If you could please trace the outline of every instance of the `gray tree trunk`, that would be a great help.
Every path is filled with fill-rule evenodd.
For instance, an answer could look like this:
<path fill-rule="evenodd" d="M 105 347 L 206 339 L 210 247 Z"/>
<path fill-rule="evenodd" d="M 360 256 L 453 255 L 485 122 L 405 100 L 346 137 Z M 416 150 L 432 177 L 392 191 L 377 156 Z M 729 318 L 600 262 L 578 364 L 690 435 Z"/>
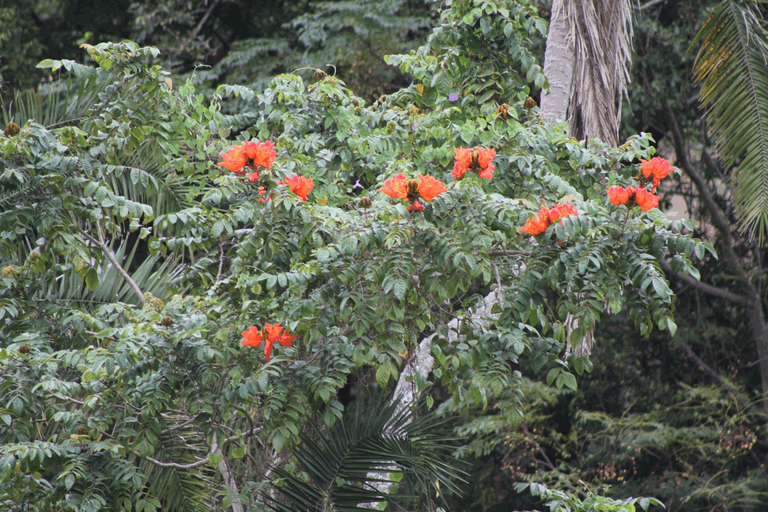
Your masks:
<path fill-rule="evenodd" d="M 547 78 L 550 86 L 549 91 L 542 95 L 540 108 L 542 113 L 549 122 L 568 121 L 568 110 L 572 87 L 574 50 L 572 40 L 569 42 L 568 25 L 565 18 L 564 0 L 553 0 L 550 22 L 547 39 L 543 72 Z"/>

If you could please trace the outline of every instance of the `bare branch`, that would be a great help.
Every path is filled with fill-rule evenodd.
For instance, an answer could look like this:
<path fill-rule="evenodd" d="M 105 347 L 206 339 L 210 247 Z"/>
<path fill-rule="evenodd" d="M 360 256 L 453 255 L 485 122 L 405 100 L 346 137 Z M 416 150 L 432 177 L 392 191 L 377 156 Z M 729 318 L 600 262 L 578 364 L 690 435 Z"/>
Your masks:
<path fill-rule="evenodd" d="M 665 260 L 661 260 L 660 264 L 664 272 L 685 283 L 705 293 L 742 305 L 747 305 L 749 302 L 747 298 L 699 281 L 694 278 L 672 270 L 671 265 Z"/>
<path fill-rule="evenodd" d="M 196 462 L 187 464 L 181 464 L 173 462 L 163 462 L 153 458 L 149 456 L 142 456 L 138 451 L 132 451 L 133 454 L 138 457 L 160 467 L 167 468 L 182 469 L 182 470 L 198 468 L 210 462 L 208 459 L 198 459 Z"/>

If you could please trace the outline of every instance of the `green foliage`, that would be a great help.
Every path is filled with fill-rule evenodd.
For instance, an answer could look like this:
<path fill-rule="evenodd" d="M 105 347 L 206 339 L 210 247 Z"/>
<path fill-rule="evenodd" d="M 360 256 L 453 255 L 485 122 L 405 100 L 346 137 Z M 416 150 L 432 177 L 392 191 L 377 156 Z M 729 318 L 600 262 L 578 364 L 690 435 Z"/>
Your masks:
<path fill-rule="evenodd" d="M 734 191 L 734 201 L 740 220 L 740 227 L 763 242 L 768 232 L 768 143 L 768 33 L 762 25 L 762 18 L 758 7 L 752 4 L 726 0 L 715 9 L 700 30 L 692 44 L 701 44 L 694 66 L 695 81 L 701 83 L 701 101 L 707 112 L 707 119 L 716 138 L 717 147 L 726 168 L 735 167 L 731 179 Z"/>
<path fill-rule="evenodd" d="M 530 38 L 544 34 L 543 23 L 529 6 L 479 0 L 451 5 L 422 49 L 388 59 L 416 81 L 368 105 L 335 76 L 318 75 L 311 84 L 295 74 L 278 75 L 263 92 L 225 84 L 208 100 L 188 82 L 178 86 L 154 60 L 158 51 L 127 41 L 87 47 L 98 68 L 55 59 L 40 64 L 67 76 L 67 89 L 82 111 L 61 107 L 51 94 L 51 125 L 28 120 L 19 134 L 0 139 L 0 266 L 0 390 L 5 406 L 0 413 L 0 501 L 28 503 L 39 510 L 197 509 L 226 508 L 233 504 L 263 510 L 261 494 L 275 477 L 299 477 L 289 450 L 303 463 L 316 447 L 307 431 L 352 445 L 360 431 L 343 417 L 339 391 L 351 378 L 374 379 L 383 389 L 400 378 L 419 341 L 432 333 L 433 375 L 412 378 L 420 392 L 439 382 L 457 410 L 507 400 L 519 422 L 526 385 L 518 367 L 547 381 L 559 393 L 577 388 L 576 375 L 592 369 L 589 360 L 563 358 L 566 314 L 575 314 L 584 330 L 596 326 L 606 304 L 615 315 L 624 310 L 644 337 L 659 329 L 675 333 L 673 296 L 658 263 L 669 256 L 676 271 L 697 277 L 691 258 L 702 259 L 712 247 L 687 235 L 692 225 L 669 221 L 660 211 L 612 206 L 604 193 L 608 186 L 634 184 L 638 159 L 652 155 L 647 134 L 633 136 L 619 149 L 572 140 L 522 106 L 526 97 L 545 82 L 530 50 Z M 220 153 L 255 138 L 275 142 L 277 159 L 254 183 L 216 165 Z M 446 183 L 448 190 L 416 213 L 376 192 L 383 182 L 401 173 L 410 178 L 428 174 Z M 383 450 L 368 462 L 398 461 L 417 492 L 427 492 L 435 477 L 450 490 L 450 474 L 436 462 L 420 468 L 404 446 Z M 494 178 L 487 180 L 470 171 L 461 181 L 450 178 L 456 148 L 482 146 L 496 149 Z M 296 337 L 291 346 L 276 346 L 268 363 L 258 347 L 240 346 L 241 331 L 278 322 Z M 579 211 L 535 238 L 518 231 L 532 212 L 555 203 L 570 203 Z M 493 289 L 500 301 L 494 321 L 483 327 L 468 319 L 471 306 Z M 308 201 L 301 201 L 281 181 L 296 174 L 315 180 Z M 426 426 L 403 415 L 392 419 L 406 430 Z M 236 96 L 238 109 L 224 116 L 221 101 Z M 323 461 L 335 464 L 328 442 Z M 382 430 L 389 412 L 370 428 Z M 75 272 L 90 291 L 73 284 Z M 331 480 L 344 492 L 361 491 Z"/>
<path fill-rule="evenodd" d="M 575 512 L 582 511 L 586 512 L 596 510 L 608 512 L 632 512 L 636 510 L 635 503 L 639 506 L 641 510 L 646 511 L 652 505 L 664 507 L 659 500 L 652 498 L 632 498 L 617 500 L 589 492 L 583 500 L 574 493 L 568 493 L 561 491 L 549 489 L 541 484 L 531 484 L 516 484 L 516 491 L 521 492 L 528 488 L 533 496 L 542 498 L 552 512 Z"/>
<path fill-rule="evenodd" d="M 293 453 L 300 467 L 308 477 L 308 482 L 281 469 L 275 469 L 275 473 L 283 479 L 277 485 L 276 490 L 285 497 L 290 505 L 272 500 L 272 507 L 279 512 L 325 510 L 353 511 L 370 509 L 359 505 L 366 504 L 376 505 L 394 502 L 393 493 L 401 503 L 392 503 L 399 508 L 409 504 L 418 508 L 420 502 L 425 501 L 428 510 L 434 510 L 431 493 L 458 492 L 457 482 L 462 481 L 461 475 L 439 456 L 446 448 L 436 431 L 435 416 L 431 414 L 415 419 L 409 409 L 389 404 L 368 410 L 358 407 L 349 420 L 338 422 L 324 434 L 316 428 L 317 442 L 308 436 L 302 436 L 302 445 Z M 381 484 L 389 488 L 386 493 L 371 486 Z M 396 493 L 399 487 L 408 488 L 408 494 Z M 410 476 L 412 480 L 403 480 L 404 475 Z"/>

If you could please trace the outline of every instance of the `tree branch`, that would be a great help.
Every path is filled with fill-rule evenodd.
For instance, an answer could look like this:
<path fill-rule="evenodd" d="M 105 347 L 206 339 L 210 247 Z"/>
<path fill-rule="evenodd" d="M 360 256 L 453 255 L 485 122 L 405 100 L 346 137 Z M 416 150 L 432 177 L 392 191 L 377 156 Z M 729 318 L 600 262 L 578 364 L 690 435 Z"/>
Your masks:
<path fill-rule="evenodd" d="M 163 462 L 153 458 L 149 456 L 142 456 L 138 451 L 132 451 L 133 454 L 138 457 L 160 467 L 167 468 L 182 469 L 182 470 L 198 468 L 210 462 L 208 459 L 198 459 L 196 462 L 187 464 L 182 464 L 171 462 Z"/>
<path fill-rule="evenodd" d="M 699 193 L 699 197 L 709 213 L 712 222 L 723 238 L 723 250 L 725 254 L 727 263 L 733 272 L 747 280 L 746 271 L 738 264 L 738 258 L 733 249 L 733 241 L 730 224 L 725 217 L 716 203 L 705 182 L 703 177 L 691 163 L 688 157 L 682 133 L 676 120 L 674 113 L 669 105 L 665 101 L 664 106 L 672 133 L 675 150 L 678 162 L 685 172 L 694 183 Z"/>
<path fill-rule="evenodd" d="M 660 264 L 664 272 L 685 283 L 705 293 L 742 305 L 746 305 L 750 302 L 747 298 L 699 281 L 694 278 L 672 270 L 671 265 L 665 260 L 661 260 Z"/>
<path fill-rule="evenodd" d="M 126 271 L 122 267 L 118 262 L 112 253 L 111 249 L 105 243 L 101 226 L 98 222 L 96 225 L 98 230 L 99 240 L 93 237 L 85 231 L 80 230 L 81 234 L 97 246 L 107 258 L 116 270 L 130 286 L 137 296 L 141 305 L 143 306 L 145 302 L 143 293 L 136 283 Z"/>

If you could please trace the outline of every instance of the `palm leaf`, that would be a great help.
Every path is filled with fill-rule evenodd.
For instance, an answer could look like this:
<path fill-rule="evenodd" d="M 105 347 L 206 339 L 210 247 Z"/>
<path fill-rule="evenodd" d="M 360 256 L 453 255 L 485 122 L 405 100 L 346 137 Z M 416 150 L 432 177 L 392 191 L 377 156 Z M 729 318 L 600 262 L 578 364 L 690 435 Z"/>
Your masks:
<path fill-rule="evenodd" d="M 349 415 L 329 429 L 325 435 L 317 430 L 317 441 L 302 435 L 302 443 L 294 452 L 300 467 L 310 476 L 307 483 L 278 468 L 273 471 L 283 480 L 283 485 L 275 488 L 287 500 L 288 504 L 276 501 L 265 495 L 272 508 L 279 512 L 315 512 L 332 510 L 341 512 L 364 511 L 362 504 L 389 502 L 417 503 L 424 497 L 430 510 L 432 492 L 439 492 L 439 487 L 458 493 L 456 482 L 462 480 L 459 471 L 442 460 L 441 453 L 447 449 L 436 432 L 440 423 L 432 414 L 414 420 L 411 410 L 386 403 L 374 409 L 358 408 L 353 415 Z M 394 472 L 404 473 L 411 493 L 385 494 L 368 484 L 378 481 L 390 482 L 386 476 Z"/>
<path fill-rule="evenodd" d="M 50 283 L 45 294 L 46 298 L 59 302 L 65 301 L 77 304 L 88 311 L 105 304 L 120 302 L 138 304 L 138 299 L 130 286 L 104 256 L 100 264 L 99 286 L 93 292 L 87 287 L 76 270 L 72 268 L 58 276 L 55 282 Z M 174 258 L 160 262 L 160 256 L 146 258 L 131 276 L 144 293 L 149 293 L 161 299 L 166 297 L 173 286 L 178 284 L 184 269 Z M 124 269 L 129 269 L 135 255 L 138 244 L 134 244 L 130 253 L 126 255 L 128 240 L 123 240 L 114 253 L 116 259 Z"/>
<path fill-rule="evenodd" d="M 731 175 L 734 192 L 734 201 L 740 229 L 748 231 L 762 241 L 768 233 L 768 34 L 761 24 L 761 16 L 755 4 L 727 0 L 716 7 L 693 41 L 693 45 L 701 44 L 694 66 L 694 80 L 702 85 L 700 97 L 710 127 L 715 137 L 717 148 L 726 167 L 735 168 Z"/>
<path fill-rule="evenodd" d="M 212 492 L 215 487 L 212 467 L 208 465 L 190 469 L 182 469 L 174 467 L 163 467 L 144 460 L 140 464 L 147 477 L 149 494 L 155 497 L 161 502 L 163 512 L 207 512 L 215 509 Z M 195 430 L 194 425 L 181 430 L 162 434 L 153 456 L 162 462 L 173 462 L 181 464 L 187 464 L 207 455 L 207 447 L 204 440 Z"/>
<path fill-rule="evenodd" d="M 3 126 L 12 121 L 21 126 L 28 121 L 33 121 L 46 127 L 51 128 L 76 123 L 86 118 L 90 115 L 91 110 L 99 99 L 99 95 L 110 83 L 107 79 L 96 82 L 91 80 L 71 78 L 65 81 L 59 81 L 39 90 L 16 91 L 11 100 L 7 102 L 0 95 L 0 101 L 3 119 Z"/>

